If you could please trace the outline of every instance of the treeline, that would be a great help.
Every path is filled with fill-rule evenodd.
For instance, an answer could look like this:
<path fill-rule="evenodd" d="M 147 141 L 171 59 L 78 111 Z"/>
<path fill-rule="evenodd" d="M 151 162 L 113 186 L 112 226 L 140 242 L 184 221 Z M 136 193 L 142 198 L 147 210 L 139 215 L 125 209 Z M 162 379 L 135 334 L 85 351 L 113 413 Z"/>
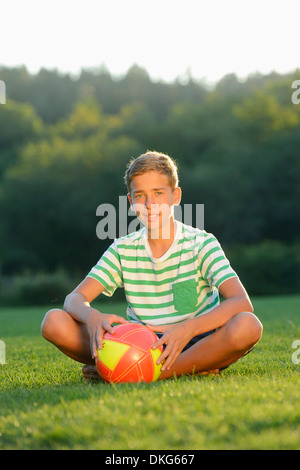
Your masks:
<path fill-rule="evenodd" d="M 83 71 L 78 78 L 43 69 L 37 75 L 29 74 L 26 68 L 0 68 L 0 79 L 6 83 L 6 105 L 0 105 L 0 258 L 0 301 L 17 292 L 16 285 L 24 302 L 28 292 L 34 292 L 27 300 L 37 299 L 39 288 L 46 301 L 61 296 L 60 291 L 65 279 L 65 290 L 82 278 L 96 262 L 111 241 L 97 239 L 96 228 L 99 218 L 95 213 L 99 204 L 108 203 L 115 205 L 117 220 L 119 215 L 119 195 L 127 194 L 123 178 L 128 160 L 151 148 L 174 156 L 178 164 L 183 195 L 182 204 L 204 204 L 205 211 L 204 228 L 218 237 L 231 261 L 250 293 L 263 294 L 299 292 L 300 244 L 299 228 L 300 172 L 300 105 L 292 104 L 292 82 L 300 79 L 300 69 L 289 75 L 254 75 L 242 82 L 234 75 L 226 76 L 212 89 L 190 77 L 184 82 L 178 79 L 172 83 L 153 82 L 145 70 L 134 65 L 124 77 L 115 78 L 105 69 Z"/>

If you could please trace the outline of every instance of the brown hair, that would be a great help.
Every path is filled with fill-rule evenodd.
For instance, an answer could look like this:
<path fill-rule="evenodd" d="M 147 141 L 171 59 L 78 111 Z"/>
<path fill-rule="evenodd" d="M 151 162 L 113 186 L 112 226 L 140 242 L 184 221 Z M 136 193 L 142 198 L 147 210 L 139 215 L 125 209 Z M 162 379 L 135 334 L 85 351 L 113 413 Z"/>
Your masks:
<path fill-rule="evenodd" d="M 141 175 L 147 172 L 154 171 L 164 174 L 168 177 L 169 181 L 172 191 L 178 186 L 178 172 L 176 162 L 172 158 L 165 154 L 154 151 L 147 151 L 146 153 L 141 155 L 135 159 L 132 159 L 129 163 L 125 175 L 124 179 L 127 186 L 128 192 L 130 192 L 130 184 L 134 176 Z"/>

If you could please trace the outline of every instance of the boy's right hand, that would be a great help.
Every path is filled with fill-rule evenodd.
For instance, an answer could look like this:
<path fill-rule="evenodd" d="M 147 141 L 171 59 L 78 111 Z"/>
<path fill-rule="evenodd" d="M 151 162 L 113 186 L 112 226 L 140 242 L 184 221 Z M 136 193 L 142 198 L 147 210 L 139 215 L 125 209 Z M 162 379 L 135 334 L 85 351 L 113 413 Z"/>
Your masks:
<path fill-rule="evenodd" d="M 114 327 L 112 327 L 112 323 L 128 323 L 128 321 L 122 317 L 117 315 L 111 314 L 104 314 L 93 308 L 89 308 L 91 309 L 86 313 L 85 322 L 89 335 L 90 339 L 90 343 L 91 353 L 93 360 L 97 355 L 97 348 L 102 349 L 103 336 L 107 332 L 114 335 Z"/>

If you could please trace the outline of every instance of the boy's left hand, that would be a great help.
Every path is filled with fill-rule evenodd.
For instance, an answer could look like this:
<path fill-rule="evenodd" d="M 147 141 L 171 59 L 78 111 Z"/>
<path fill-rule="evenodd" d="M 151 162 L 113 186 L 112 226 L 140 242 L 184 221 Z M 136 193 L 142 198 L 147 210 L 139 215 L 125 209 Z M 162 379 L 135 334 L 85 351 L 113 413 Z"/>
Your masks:
<path fill-rule="evenodd" d="M 176 360 L 188 342 L 192 339 L 194 335 L 193 328 L 193 323 L 190 319 L 184 322 L 179 324 L 175 324 L 158 326 L 157 325 L 153 326 L 147 325 L 147 327 L 153 331 L 160 332 L 164 335 L 153 345 L 152 349 L 156 349 L 160 346 L 164 344 L 166 346 L 163 352 L 157 361 L 157 364 L 163 363 L 161 370 L 169 370 Z"/>

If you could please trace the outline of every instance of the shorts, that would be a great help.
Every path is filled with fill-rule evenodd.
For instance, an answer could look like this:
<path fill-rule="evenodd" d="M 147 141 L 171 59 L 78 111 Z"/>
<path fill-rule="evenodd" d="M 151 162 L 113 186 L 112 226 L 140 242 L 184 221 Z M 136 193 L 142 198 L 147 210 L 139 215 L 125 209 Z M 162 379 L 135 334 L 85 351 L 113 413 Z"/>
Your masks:
<path fill-rule="evenodd" d="M 215 332 L 217 330 L 211 330 L 207 332 L 196 336 L 191 339 L 187 344 L 182 351 L 183 352 L 185 351 L 198 342 L 198 341 Z M 163 336 L 163 333 L 156 332 L 157 337 L 160 338 Z"/>
<path fill-rule="evenodd" d="M 191 339 L 187 344 L 182 351 L 183 352 L 185 351 L 195 344 L 199 341 L 208 336 L 216 331 L 217 330 L 211 330 L 207 332 L 196 336 Z M 236 361 L 231 364 L 222 368 L 218 369 L 221 371 L 226 369 L 231 365 L 235 363 Z M 163 333 L 156 332 L 157 337 L 160 338 L 163 336 Z M 253 348 L 246 352 L 243 357 L 250 353 L 254 348 L 253 346 Z"/>

